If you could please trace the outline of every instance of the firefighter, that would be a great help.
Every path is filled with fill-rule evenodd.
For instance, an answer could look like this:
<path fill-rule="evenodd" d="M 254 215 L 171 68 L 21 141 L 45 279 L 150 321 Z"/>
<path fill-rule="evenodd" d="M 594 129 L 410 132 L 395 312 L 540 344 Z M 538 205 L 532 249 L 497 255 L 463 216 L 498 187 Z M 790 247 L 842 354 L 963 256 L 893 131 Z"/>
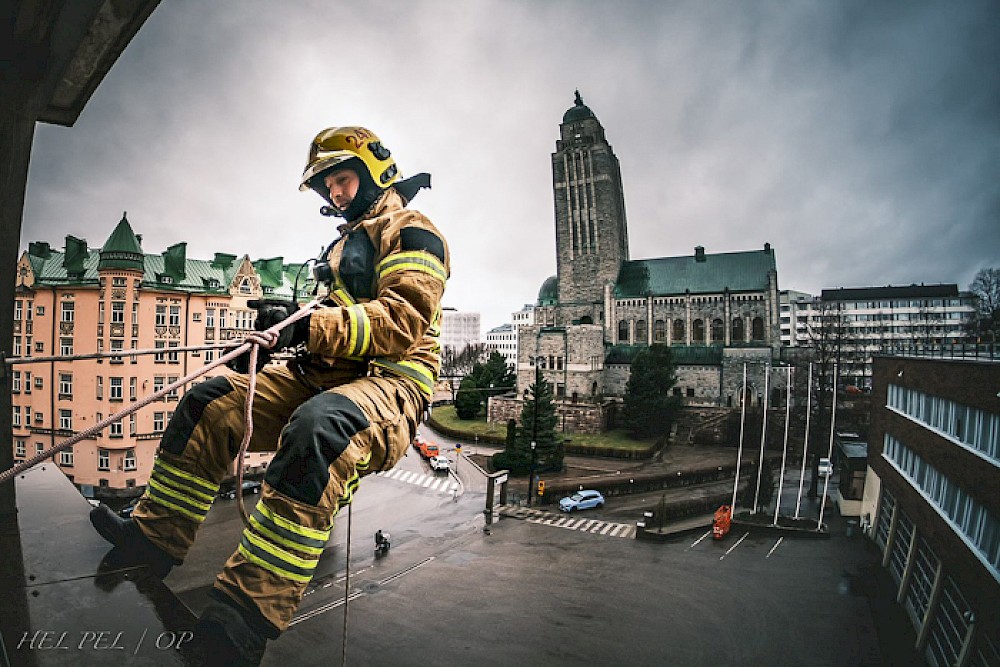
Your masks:
<path fill-rule="evenodd" d="M 237 547 L 219 575 L 192 639 L 213 664 L 259 664 L 267 641 L 278 636 L 288 625 L 312 577 L 339 508 L 349 503 L 363 475 L 389 469 L 404 455 L 429 404 L 440 365 L 438 342 L 442 297 L 449 272 L 449 252 L 443 236 L 427 218 L 406 206 L 421 187 L 430 187 L 427 173 L 403 180 L 390 153 L 373 132 L 360 127 L 338 127 L 321 131 L 313 140 L 299 189 L 316 191 L 327 203 L 322 212 L 341 217 L 340 236 L 328 249 L 316 273 L 329 283 L 328 299 L 311 314 L 283 329 L 273 348 L 299 349 L 291 362 L 265 365 L 269 353 L 262 349 L 253 408 L 251 451 L 277 450 L 264 476 L 262 494 Z M 248 384 L 247 353 L 236 359 L 235 372 L 195 385 L 184 396 L 163 435 L 146 492 L 129 519 L 121 519 L 104 505 L 94 510 L 90 517 L 97 531 L 114 546 L 108 557 L 119 564 L 144 564 L 161 577 L 182 562 L 233 463 L 244 432 L 244 402 Z M 256 302 L 258 331 L 271 327 L 298 309 L 294 303 L 265 300 Z"/>

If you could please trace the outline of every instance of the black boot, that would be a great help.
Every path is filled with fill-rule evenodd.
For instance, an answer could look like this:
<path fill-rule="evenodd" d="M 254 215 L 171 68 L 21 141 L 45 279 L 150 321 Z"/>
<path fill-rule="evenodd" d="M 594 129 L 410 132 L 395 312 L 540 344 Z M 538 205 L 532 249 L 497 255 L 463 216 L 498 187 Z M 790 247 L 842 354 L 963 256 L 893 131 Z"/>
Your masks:
<path fill-rule="evenodd" d="M 104 504 L 90 511 L 90 521 L 100 535 L 114 547 L 105 558 L 102 564 L 107 567 L 131 567 L 143 565 L 148 566 L 149 572 L 160 578 L 165 577 L 176 563 L 171 557 L 151 542 L 145 535 L 133 519 L 120 517 Z"/>
<path fill-rule="evenodd" d="M 262 660 L 268 636 L 276 636 L 276 631 L 272 628 L 259 627 L 249 618 L 250 614 L 226 596 L 213 590 L 209 604 L 202 613 L 194 628 L 188 656 L 193 664 L 202 667 L 257 667 Z"/>

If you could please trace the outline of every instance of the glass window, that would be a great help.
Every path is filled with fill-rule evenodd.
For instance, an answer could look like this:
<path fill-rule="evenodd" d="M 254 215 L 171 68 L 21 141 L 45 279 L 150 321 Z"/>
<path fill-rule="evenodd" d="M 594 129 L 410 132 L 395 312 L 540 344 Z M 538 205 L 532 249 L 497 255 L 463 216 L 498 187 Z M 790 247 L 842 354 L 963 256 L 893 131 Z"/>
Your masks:
<path fill-rule="evenodd" d="M 110 470 L 110 451 L 106 449 L 99 449 L 98 454 L 98 469 L 104 471 Z"/>
<path fill-rule="evenodd" d="M 72 396 L 72 385 L 73 379 L 71 374 L 63 373 L 59 373 L 59 392 L 60 396 Z"/>
<path fill-rule="evenodd" d="M 75 313 L 75 303 L 71 301 L 65 301 L 61 303 L 61 314 L 60 321 L 65 322 L 73 322 Z"/>
<path fill-rule="evenodd" d="M 62 430 L 72 430 L 72 411 L 65 409 L 59 409 L 59 428 Z"/>
<path fill-rule="evenodd" d="M 110 392 L 109 396 L 110 400 L 120 401 L 123 400 L 123 377 L 109 377 L 110 385 Z"/>
<path fill-rule="evenodd" d="M 134 449 L 127 449 L 124 454 L 123 459 L 123 466 L 125 471 L 132 471 L 136 470 L 137 466 L 136 458 Z"/>

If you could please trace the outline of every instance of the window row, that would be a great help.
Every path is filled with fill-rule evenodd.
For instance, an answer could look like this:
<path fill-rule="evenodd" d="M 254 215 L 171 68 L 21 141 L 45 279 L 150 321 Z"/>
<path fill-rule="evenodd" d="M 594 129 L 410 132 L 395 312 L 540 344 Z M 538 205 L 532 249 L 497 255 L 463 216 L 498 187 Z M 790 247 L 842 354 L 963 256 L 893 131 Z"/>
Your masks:
<path fill-rule="evenodd" d="M 910 448 L 886 433 L 883 454 L 931 503 L 988 564 L 996 577 L 1000 580 L 1000 520 L 968 494 L 954 482 L 924 460 Z"/>
<path fill-rule="evenodd" d="M 725 340 L 724 321 L 718 318 L 709 321 L 698 318 L 691 322 L 691 343 L 695 344 L 719 342 Z M 670 342 L 677 343 L 687 342 L 687 325 L 684 319 L 678 318 L 670 322 L 660 319 L 655 320 L 653 327 L 653 343 L 667 343 L 667 327 L 670 326 Z M 732 320 L 730 328 L 730 339 L 735 342 L 747 342 L 745 318 L 737 317 Z M 751 320 L 750 331 L 752 341 L 765 341 L 764 318 L 756 317 Z M 634 342 L 643 343 L 648 339 L 646 319 L 634 320 Z M 619 320 L 618 325 L 617 343 L 630 343 L 629 329 L 630 320 Z"/>
<path fill-rule="evenodd" d="M 942 433 L 983 454 L 993 462 L 1000 464 L 1000 415 L 992 413 L 919 391 L 889 383 L 887 395 L 887 406 L 922 424 Z"/>

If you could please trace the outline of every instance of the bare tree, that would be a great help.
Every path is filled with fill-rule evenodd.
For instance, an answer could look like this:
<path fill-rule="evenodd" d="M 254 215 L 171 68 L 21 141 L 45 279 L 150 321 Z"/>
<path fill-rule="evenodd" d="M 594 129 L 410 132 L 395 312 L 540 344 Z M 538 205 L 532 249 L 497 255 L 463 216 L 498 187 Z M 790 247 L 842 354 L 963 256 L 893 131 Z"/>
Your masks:
<path fill-rule="evenodd" d="M 981 269 L 976 275 L 970 285 L 969 290 L 975 298 L 975 334 L 987 342 L 996 343 L 1000 337 L 1000 268 Z"/>
<path fill-rule="evenodd" d="M 440 378 L 449 382 L 449 388 L 454 402 L 459 380 L 471 373 L 475 365 L 485 360 L 489 351 L 487 345 L 483 343 L 469 344 L 459 352 L 450 346 L 445 346 L 441 354 L 441 363 Z"/>

